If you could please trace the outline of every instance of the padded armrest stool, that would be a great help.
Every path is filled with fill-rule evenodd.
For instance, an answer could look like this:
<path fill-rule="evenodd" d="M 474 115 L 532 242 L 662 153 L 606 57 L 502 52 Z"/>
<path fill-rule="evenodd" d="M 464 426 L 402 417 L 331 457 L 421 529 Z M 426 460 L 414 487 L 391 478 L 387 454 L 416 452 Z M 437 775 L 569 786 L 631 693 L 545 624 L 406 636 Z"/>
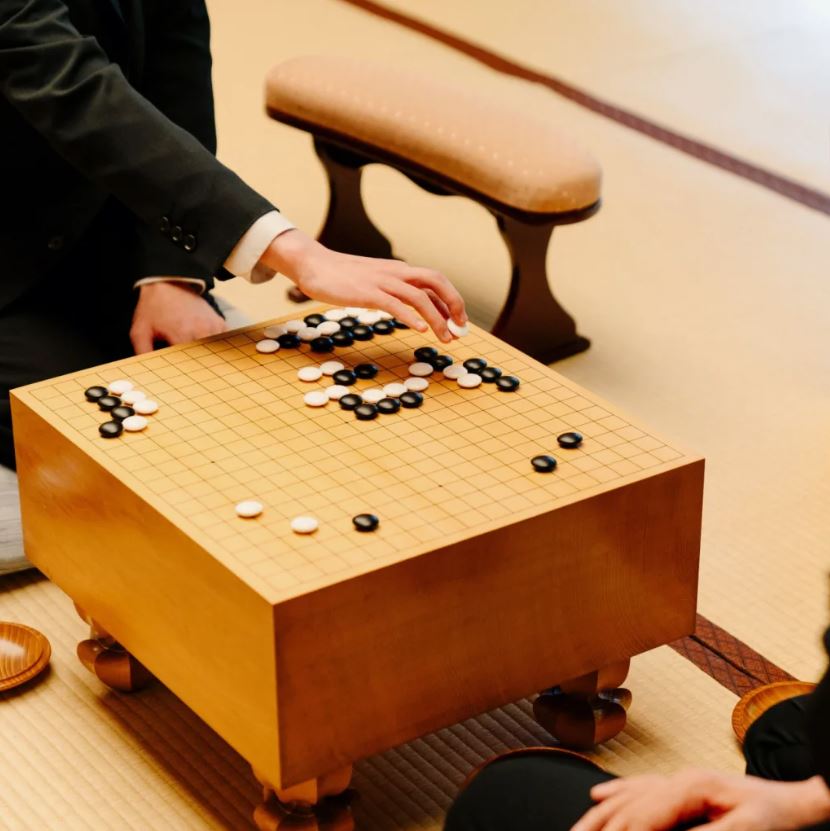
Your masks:
<path fill-rule="evenodd" d="M 577 333 L 574 320 L 554 298 L 547 279 L 545 258 L 554 226 L 587 220 L 600 206 L 600 169 L 593 157 L 552 126 L 532 114 L 515 111 L 478 94 L 404 70 L 360 60 L 331 56 L 304 56 L 281 63 L 269 72 L 266 82 L 266 110 L 272 118 L 311 133 L 316 151 L 327 173 L 330 189 L 330 208 L 318 240 L 332 249 L 369 256 L 393 257 L 391 244 L 369 219 L 361 198 L 362 167 L 379 162 L 398 170 L 425 190 L 438 195 L 463 195 L 481 204 L 493 215 L 513 261 L 509 294 L 492 332 L 529 355 L 547 363 L 587 349 L 589 341 Z"/>

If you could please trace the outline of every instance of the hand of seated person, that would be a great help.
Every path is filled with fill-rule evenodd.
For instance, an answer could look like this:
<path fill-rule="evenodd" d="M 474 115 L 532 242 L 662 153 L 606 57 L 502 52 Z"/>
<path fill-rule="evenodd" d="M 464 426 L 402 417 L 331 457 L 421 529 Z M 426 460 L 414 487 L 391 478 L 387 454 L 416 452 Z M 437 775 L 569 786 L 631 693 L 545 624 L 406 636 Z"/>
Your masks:
<path fill-rule="evenodd" d="M 572 831 L 655 831 L 672 828 L 681 823 L 697 824 L 708 831 L 788 831 L 809 826 L 830 818 L 830 792 L 821 777 L 795 783 L 773 782 L 753 777 L 700 770 L 685 770 L 668 776 L 652 775 L 636 776 L 608 781 L 592 788 L 591 796 L 598 804 L 587 812 L 573 827 Z"/>
<path fill-rule="evenodd" d="M 227 327 L 223 318 L 197 293 L 185 284 L 170 282 L 158 282 L 142 285 L 139 289 L 140 294 L 134 313 L 130 336 L 136 355 L 153 351 L 154 342 L 161 341 L 171 345 L 186 342 L 225 331 Z"/>
<path fill-rule="evenodd" d="M 431 269 L 414 267 L 400 261 L 349 255 L 330 250 L 298 229 L 293 229 L 282 234 L 275 239 L 261 260 L 264 265 L 287 276 L 308 296 L 320 301 L 345 306 L 358 306 L 386 311 L 407 325 L 423 333 L 430 326 L 441 341 L 448 342 L 453 339 L 446 325 L 449 316 L 460 326 L 467 321 L 464 302 L 459 293 L 445 276 Z"/>

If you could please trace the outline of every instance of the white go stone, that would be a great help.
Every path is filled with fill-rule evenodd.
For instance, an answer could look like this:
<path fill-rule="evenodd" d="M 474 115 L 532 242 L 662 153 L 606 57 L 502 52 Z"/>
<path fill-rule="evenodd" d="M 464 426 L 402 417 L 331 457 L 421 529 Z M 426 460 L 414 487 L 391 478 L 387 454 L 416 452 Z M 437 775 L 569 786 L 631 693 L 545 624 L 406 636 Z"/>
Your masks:
<path fill-rule="evenodd" d="M 263 333 L 266 338 L 275 339 L 288 332 L 284 324 L 275 324 L 264 328 Z"/>
<path fill-rule="evenodd" d="M 306 366 L 299 369 L 297 375 L 299 380 L 306 382 L 313 382 L 319 380 L 323 375 L 321 368 L 316 366 Z"/>
<path fill-rule="evenodd" d="M 158 411 L 159 407 L 158 403 L 150 399 L 144 398 L 134 403 L 132 406 L 136 414 L 143 415 L 150 415 L 155 413 Z"/>
<path fill-rule="evenodd" d="M 457 380 L 458 384 L 460 387 L 469 389 L 477 387 L 482 383 L 482 379 L 480 375 L 472 373 L 468 373 L 460 376 Z"/>
<path fill-rule="evenodd" d="M 430 375 L 435 369 L 429 364 L 425 362 L 415 362 L 409 366 L 409 373 L 414 376 L 423 377 Z"/>
<path fill-rule="evenodd" d="M 122 403 L 126 405 L 131 406 L 141 400 L 146 399 L 146 394 L 139 390 L 129 390 L 121 396 Z"/>
<path fill-rule="evenodd" d="M 268 354 L 276 352 L 280 349 L 280 345 L 276 340 L 270 339 L 264 339 L 256 342 L 256 350 L 261 353 Z"/>
<path fill-rule="evenodd" d="M 460 338 L 465 336 L 469 334 L 469 328 L 466 324 L 462 326 L 460 326 L 451 319 L 450 318 L 447 322 L 448 329 L 454 336 Z"/>
<path fill-rule="evenodd" d="M 358 318 L 359 323 L 370 326 L 376 324 L 381 320 L 381 316 L 380 312 L 372 310 L 367 310 L 359 315 Z"/>
<path fill-rule="evenodd" d="M 395 316 L 390 313 L 385 311 L 379 311 L 380 319 L 381 320 L 392 320 Z"/>
<path fill-rule="evenodd" d="M 348 307 L 345 309 L 347 316 L 354 317 L 360 317 L 358 316 L 367 310 L 362 307 Z"/>
<path fill-rule="evenodd" d="M 297 335 L 302 342 L 310 342 L 319 336 L 318 327 L 306 326 L 297 331 Z"/>
<path fill-rule="evenodd" d="M 383 387 L 384 395 L 391 398 L 397 398 L 407 392 L 407 387 L 402 383 L 391 383 Z"/>
<path fill-rule="evenodd" d="M 451 380 L 457 380 L 462 376 L 468 374 L 468 370 L 461 364 L 451 364 L 442 371 L 443 376 Z"/>
<path fill-rule="evenodd" d="M 305 394 L 304 401 L 307 406 L 314 407 L 320 407 L 324 406 L 328 403 L 329 399 L 326 391 L 312 391 Z"/>
<path fill-rule="evenodd" d="M 117 380 L 112 382 L 108 386 L 108 391 L 114 395 L 120 396 L 129 391 L 132 390 L 134 385 L 129 380 Z"/>
<path fill-rule="evenodd" d="M 253 500 L 247 500 L 239 503 L 234 507 L 238 516 L 245 518 L 253 518 L 261 514 L 263 510 L 263 506 L 260 502 Z"/>
<path fill-rule="evenodd" d="M 148 424 L 148 419 L 141 415 L 133 415 L 126 418 L 121 422 L 124 430 L 128 432 L 139 432 L 145 429 Z"/>
<path fill-rule="evenodd" d="M 361 397 L 365 403 L 376 404 L 381 400 L 386 397 L 385 389 L 379 387 L 375 387 L 364 390 L 360 393 Z"/>
<path fill-rule="evenodd" d="M 341 327 L 339 322 L 327 320 L 318 325 L 317 329 L 320 335 L 329 336 L 339 331 Z"/>
<path fill-rule="evenodd" d="M 343 308 L 334 308 L 336 309 L 331 309 L 324 313 L 324 317 L 328 320 L 338 322 L 347 316 L 347 310 Z"/>
<path fill-rule="evenodd" d="M 349 393 L 348 387 L 341 385 L 334 384 L 326 388 L 325 393 L 330 400 L 338 400 L 345 395 Z"/>
<path fill-rule="evenodd" d="M 418 392 L 424 392 L 429 386 L 429 382 L 426 378 L 413 376 L 406 379 L 403 383 L 408 390 Z"/>
<path fill-rule="evenodd" d="M 283 325 L 288 333 L 296 333 L 306 326 L 305 321 L 298 319 L 291 319 L 293 320 L 286 321 Z"/>
<path fill-rule="evenodd" d="M 309 516 L 298 516 L 291 520 L 290 526 L 293 531 L 298 534 L 310 534 L 317 530 L 319 524 L 316 518 Z"/>
<path fill-rule="evenodd" d="M 320 368 L 324 375 L 331 376 L 344 368 L 344 364 L 339 361 L 333 360 L 331 361 L 327 361 L 322 364 Z"/>

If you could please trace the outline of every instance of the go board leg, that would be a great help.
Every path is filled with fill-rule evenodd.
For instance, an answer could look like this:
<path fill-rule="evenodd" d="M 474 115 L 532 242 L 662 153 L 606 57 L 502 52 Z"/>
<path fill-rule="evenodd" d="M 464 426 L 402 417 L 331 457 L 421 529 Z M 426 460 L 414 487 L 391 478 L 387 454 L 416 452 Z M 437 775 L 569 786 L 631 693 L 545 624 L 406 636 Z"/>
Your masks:
<path fill-rule="evenodd" d="M 335 799 L 349 788 L 353 769 L 349 766 L 340 770 L 286 789 L 275 789 L 254 770 L 254 774 L 263 787 L 263 802 L 254 811 L 254 820 L 259 831 L 275 831 L 282 829 L 309 831 L 354 831 L 354 822 L 348 802 L 344 799 Z"/>
<path fill-rule="evenodd" d="M 611 739 L 625 727 L 628 709 L 632 699 L 630 691 L 620 687 L 627 675 L 630 661 L 626 660 L 564 683 L 557 687 L 542 693 L 534 702 L 533 707 L 535 719 L 564 746 L 576 749 L 587 749 Z"/>
<path fill-rule="evenodd" d="M 113 689 L 124 692 L 132 692 L 146 687 L 153 679 L 152 674 L 97 623 L 80 607 L 75 603 L 76 610 L 82 619 L 90 625 L 90 638 L 82 641 L 78 644 L 77 653 L 81 663 L 101 680 L 106 685 Z"/>

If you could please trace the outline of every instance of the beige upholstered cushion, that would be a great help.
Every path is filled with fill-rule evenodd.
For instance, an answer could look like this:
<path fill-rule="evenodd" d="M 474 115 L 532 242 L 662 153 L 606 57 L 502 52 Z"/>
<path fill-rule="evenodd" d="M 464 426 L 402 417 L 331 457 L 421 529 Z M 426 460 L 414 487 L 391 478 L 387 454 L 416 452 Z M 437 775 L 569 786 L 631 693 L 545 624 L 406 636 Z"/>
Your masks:
<path fill-rule="evenodd" d="M 269 71 L 266 86 L 266 108 L 275 117 L 288 116 L 386 150 L 507 205 L 529 212 L 559 213 L 588 207 L 599 199 L 601 172 L 595 159 L 560 130 L 535 114 L 518 111 L 451 82 L 439 81 L 414 72 L 367 61 L 335 56 L 306 56 L 288 60 Z"/>

